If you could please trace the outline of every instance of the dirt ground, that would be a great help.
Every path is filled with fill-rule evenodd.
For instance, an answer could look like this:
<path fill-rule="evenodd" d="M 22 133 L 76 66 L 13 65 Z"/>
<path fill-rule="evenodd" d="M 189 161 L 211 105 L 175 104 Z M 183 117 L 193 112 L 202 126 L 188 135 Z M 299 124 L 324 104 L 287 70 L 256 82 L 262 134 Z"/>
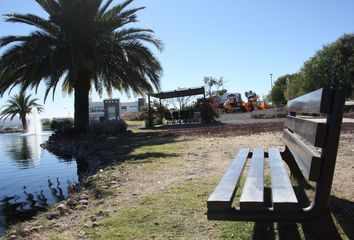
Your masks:
<path fill-rule="evenodd" d="M 130 163 L 118 167 L 114 166 L 104 169 L 92 177 L 96 185 L 83 192 L 89 195 L 96 191 L 94 187 L 111 191 L 114 193 L 100 199 L 90 199 L 88 207 L 77 211 L 72 211 L 53 221 L 45 223 L 39 219 L 16 227 L 18 233 L 25 228 L 30 229 L 41 224 L 40 230 L 33 231 L 24 238 L 29 239 L 52 239 L 59 231 L 65 239 L 83 239 L 87 238 L 85 226 L 92 223 L 92 216 L 98 212 L 106 212 L 113 213 L 125 208 L 130 208 L 136 206 L 136 201 L 150 195 L 161 192 L 194 179 L 207 178 L 221 178 L 240 148 L 249 148 L 277 146 L 282 147 L 282 122 L 269 122 L 260 124 L 234 125 L 219 125 L 199 128 L 162 130 L 155 130 L 156 137 L 146 137 L 144 131 L 135 139 L 136 149 L 129 154 Z M 332 191 L 334 205 L 339 215 L 344 212 L 354 221 L 354 163 L 353 159 L 354 149 L 353 124 L 344 124 L 342 133 Z M 205 221 L 204 225 L 208 229 L 201 238 L 206 239 L 218 239 L 217 233 L 212 230 L 212 223 Z M 147 160 L 146 164 L 133 164 L 137 160 L 143 161 Z M 154 139 L 154 144 L 160 147 L 155 149 L 150 139 Z M 159 158 L 159 162 L 153 162 L 151 158 Z M 346 233 L 350 238 L 354 233 Z"/>

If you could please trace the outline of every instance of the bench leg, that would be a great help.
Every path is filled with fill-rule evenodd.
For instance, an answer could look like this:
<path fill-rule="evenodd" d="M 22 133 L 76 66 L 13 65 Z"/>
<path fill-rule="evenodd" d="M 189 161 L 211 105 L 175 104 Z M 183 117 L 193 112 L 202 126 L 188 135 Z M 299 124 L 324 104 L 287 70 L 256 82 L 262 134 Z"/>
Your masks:
<path fill-rule="evenodd" d="M 340 240 L 342 239 L 339 233 L 338 232 L 336 227 L 333 221 L 330 210 L 329 209 L 325 211 L 324 211 L 317 217 L 311 221 L 303 223 L 310 228 L 314 235 L 314 239 L 322 240 L 323 239 Z"/>

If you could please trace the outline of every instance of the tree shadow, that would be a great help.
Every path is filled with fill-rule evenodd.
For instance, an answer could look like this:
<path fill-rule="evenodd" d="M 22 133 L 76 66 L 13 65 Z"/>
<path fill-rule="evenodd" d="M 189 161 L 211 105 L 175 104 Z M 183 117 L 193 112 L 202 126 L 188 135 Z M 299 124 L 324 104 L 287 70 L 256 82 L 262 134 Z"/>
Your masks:
<path fill-rule="evenodd" d="M 148 152 L 150 153 L 132 154 L 128 156 L 127 160 L 130 160 L 132 164 L 136 164 L 143 163 L 152 162 L 154 161 L 150 158 L 157 158 L 155 159 L 163 158 L 167 158 L 180 156 L 178 154 L 172 153 L 153 152 Z"/>
<path fill-rule="evenodd" d="M 82 154 L 79 156 L 70 156 L 76 158 L 78 169 L 79 180 L 82 180 L 88 176 L 95 174 L 99 169 L 120 164 L 128 160 L 135 160 L 133 162 L 138 160 L 143 161 L 152 158 L 157 158 L 155 159 L 174 157 L 178 156 L 177 154 L 167 153 L 161 151 L 134 154 L 135 149 L 143 147 L 153 146 L 158 148 L 161 145 L 172 143 L 180 142 L 183 140 L 176 140 L 177 135 L 169 131 L 151 131 L 145 132 L 131 133 L 122 138 L 112 139 L 93 143 L 95 150 L 91 150 L 89 146 L 84 146 L 80 148 L 87 148 L 83 151 L 89 154 Z"/>

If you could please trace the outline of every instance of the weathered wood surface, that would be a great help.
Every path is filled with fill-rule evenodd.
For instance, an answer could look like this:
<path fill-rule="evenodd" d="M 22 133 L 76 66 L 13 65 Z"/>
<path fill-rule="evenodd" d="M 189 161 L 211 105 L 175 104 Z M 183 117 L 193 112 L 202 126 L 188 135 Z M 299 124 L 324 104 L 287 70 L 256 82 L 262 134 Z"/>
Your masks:
<path fill-rule="evenodd" d="M 289 101 L 287 105 L 288 111 L 291 112 L 316 113 L 328 113 L 330 109 L 330 106 L 332 98 L 332 90 L 326 88 L 322 88 L 294 99 Z"/>
<path fill-rule="evenodd" d="M 264 152 L 263 148 L 258 148 L 253 151 L 252 158 L 243 189 L 240 200 L 240 209 L 248 211 L 256 211 L 264 208 Z"/>
<path fill-rule="evenodd" d="M 302 141 L 296 136 L 288 130 L 286 128 L 283 132 L 284 139 L 287 145 L 298 165 L 300 169 L 304 176 L 309 180 L 314 181 L 318 181 L 321 169 L 321 164 L 322 160 L 319 154 L 309 147 Z"/>
<path fill-rule="evenodd" d="M 271 148 L 268 150 L 269 158 L 269 162 L 271 181 L 271 185 L 273 208 L 276 211 L 284 211 L 293 210 L 298 208 L 298 202 L 286 169 L 283 161 L 280 154 L 279 150 L 276 148 Z"/>
<path fill-rule="evenodd" d="M 313 145 L 317 147 L 324 147 L 325 145 L 325 141 L 327 125 L 328 124 L 324 123 L 316 122 L 311 120 L 297 117 L 287 116 L 285 122 L 285 126 L 308 141 Z"/>
<path fill-rule="evenodd" d="M 231 207 L 233 199 L 239 183 L 247 158 L 249 154 L 249 149 L 241 149 L 223 177 L 212 194 L 210 196 L 207 201 L 208 210 L 227 209 Z"/>

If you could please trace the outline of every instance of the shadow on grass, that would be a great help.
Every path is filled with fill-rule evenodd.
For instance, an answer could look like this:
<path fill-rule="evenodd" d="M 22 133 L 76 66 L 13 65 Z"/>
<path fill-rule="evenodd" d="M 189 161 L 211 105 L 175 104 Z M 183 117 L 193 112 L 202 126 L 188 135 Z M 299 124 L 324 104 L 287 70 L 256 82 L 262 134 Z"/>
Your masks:
<path fill-rule="evenodd" d="M 353 229 L 354 223 L 354 202 L 344 199 L 338 198 L 334 196 L 330 196 L 330 204 L 332 211 L 333 216 L 342 229 L 346 236 L 350 239 L 354 239 L 354 227 Z"/>
<path fill-rule="evenodd" d="M 252 240 L 257 240 L 264 239 L 271 240 L 275 240 L 274 228 L 274 224 L 273 223 L 259 222 L 255 222 L 253 230 L 253 233 Z"/>
<path fill-rule="evenodd" d="M 305 223 L 298 224 L 296 223 L 275 223 L 260 221 L 255 223 L 253 229 L 253 234 L 251 239 L 255 240 L 268 239 L 273 240 L 278 239 L 282 240 L 303 239 L 313 240 L 315 236 L 311 228 Z M 349 239 L 354 239 L 354 203 L 348 200 L 339 198 L 335 196 L 330 196 L 330 208 L 333 216 L 337 223 L 337 229 L 345 240 L 345 236 Z M 309 207 L 314 189 L 314 188 L 303 179 L 301 180 L 291 179 L 294 183 L 294 190 L 301 207 Z M 271 199 L 271 195 L 270 188 L 265 188 L 265 195 L 264 197 L 266 206 L 269 207 L 269 199 Z"/>
<path fill-rule="evenodd" d="M 298 225 L 295 223 L 279 223 L 259 222 L 255 222 L 253 230 L 253 233 L 252 240 L 261 240 L 265 239 L 269 240 L 273 240 L 277 239 L 282 240 L 298 240 L 303 239 L 303 238 Z M 307 237 L 304 239 L 313 239 Z"/>
<path fill-rule="evenodd" d="M 298 225 L 295 223 L 280 223 L 266 222 L 260 221 L 255 223 L 253 229 L 253 233 L 252 240 L 259 240 L 263 239 L 272 240 L 278 239 L 283 240 L 302 239 L 300 234 Z M 271 188 L 266 186 L 264 189 L 264 201 L 266 207 L 272 207 L 272 203 Z M 304 204 L 309 204 L 309 200 L 306 195 L 302 187 L 300 190 L 299 188 L 294 190 L 299 192 L 302 199 L 304 199 Z"/>
<path fill-rule="evenodd" d="M 176 139 L 177 135 L 173 133 L 165 131 L 150 131 L 148 132 L 144 132 L 132 133 L 122 136 L 119 138 L 100 141 L 96 140 L 96 139 L 85 141 L 80 140 L 77 144 L 79 149 L 84 149 L 79 152 L 74 154 L 78 164 L 78 174 L 82 180 L 88 176 L 95 174 L 100 169 L 122 163 L 128 160 L 142 160 L 155 157 L 158 158 L 166 158 L 176 156 L 159 150 L 159 146 L 178 142 Z M 149 147 L 149 146 L 157 148 L 155 152 L 137 154 L 133 154 L 136 149 L 143 147 Z"/>
<path fill-rule="evenodd" d="M 131 165 L 132 164 L 136 164 L 152 162 L 154 161 L 150 158 L 168 158 L 180 156 L 178 154 L 172 153 L 153 152 L 146 152 L 148 153 L 135 154 L 129 155 Z"/>

